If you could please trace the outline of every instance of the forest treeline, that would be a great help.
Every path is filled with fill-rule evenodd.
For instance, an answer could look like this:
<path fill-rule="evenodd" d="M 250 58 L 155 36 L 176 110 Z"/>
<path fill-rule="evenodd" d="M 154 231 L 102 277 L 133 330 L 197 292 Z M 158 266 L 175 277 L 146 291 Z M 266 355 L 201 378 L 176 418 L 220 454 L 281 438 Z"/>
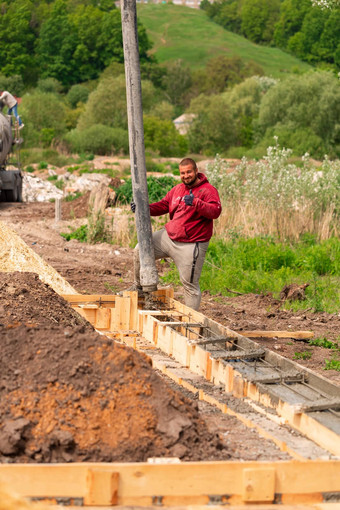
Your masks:
<path fill-rule="evenodd" d="M 212 3 L 207 0 L 203 0 L 200 5 L 211 19 L 228 30 L 239 34 L 256 43 L 275 46 L 290 52 L 299 58 L 312 64 L 317 64 L 325 68 L 340 68 L 340 8 L 328 9 L 312 4 L 311 0 L 219 0 Z"/>
<path fill-rule="evenodd" d="M 36 85 L 38 78 L 54 77 L 65 86 L 97 78 L 101 72 L 113 61 L 123 62 L 123 54 L 120 11 L 111 0 L 57 0 L 53 1 L 43 0 L 6 0 L 1 2 L 0 31 L 1 36 L 0 51 L 0 73 L 6 76 L 19 75 L 26 85 Z M 144 28 L 139 23 L 138 32 L 141 62 L 146 62 L 150 60 L 147 53 L 151 46 Z"/>
<path fill-rule="evenodd" d="M 193 69 L 180 58 L 160 64 L 150 54 L 151 44 L 144 27 L 138 23 L 143 101 L 145 147 L 150 153 L 166 157 L 191 154 L 261 157 L 273 142 L 273 137 L 278 136 L 280 144 L 293 149 L 295 156 L 308 152 L 314 157 L 322 158 L 326 154 L 332 158 L 340 156 L 340 90 L 338 78 L 334 72 L 327 70 L 316 70 L 302 74 L 291 74 L 280 80 L 265 76 L 262 67 L 254 62 L 224 55 L 213 57 L 201 69 Z M 25 149 L 36 147 L 62 149 L 71 152 L 105 154 L 119 153 L 128 154 L 128 130 L 120 10 L 107 0 L 57 0 L 53 2 L 24 0 L 6 0 L 1 4 L 0 89 L 8 90 L 22 98 L 19 108 L 25 124 Z M 183 113 L 191 114 L 187 133 L 183 135 L 176 130 L 173 120 Z"/>

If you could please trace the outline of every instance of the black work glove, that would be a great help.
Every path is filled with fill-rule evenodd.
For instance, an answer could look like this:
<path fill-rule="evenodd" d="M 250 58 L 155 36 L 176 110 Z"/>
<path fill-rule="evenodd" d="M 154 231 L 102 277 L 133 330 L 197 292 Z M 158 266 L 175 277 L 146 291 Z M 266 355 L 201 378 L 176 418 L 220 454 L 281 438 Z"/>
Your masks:
<path fill-rule="evenodd" d="M 193 201 L 195 197 L 194 196 L 192 190 L 190 190 L 190 194 L 189 195 L 185 195 L 184 197 L 184 201 L 186 205 L 192 206 L 193 205 Z"/>
<path fill-rule="evenodd" d="M 134 213 L 135 213 L 136 207 L 136 205 L 134 201 L 133 200 L 130 204 L 131 211 Z"/>

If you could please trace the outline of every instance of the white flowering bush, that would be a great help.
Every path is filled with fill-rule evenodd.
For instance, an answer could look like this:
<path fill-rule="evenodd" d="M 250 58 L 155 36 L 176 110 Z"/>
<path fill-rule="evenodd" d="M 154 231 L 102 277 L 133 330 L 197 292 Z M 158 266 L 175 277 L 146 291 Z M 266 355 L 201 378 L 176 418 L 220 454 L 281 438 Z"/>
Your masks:
<path fill-rule="evenodd" d="M 322 8 L 325 9 L 331 9 L 340 6 L 340 0 L 312 0 L 312 2 L 313 6 L 317 6 Z"/>
<path fill-rule="evenodd" d="M 223 204 L 228 216 L 227 225 L 228 230 L 248 225 L 248 231 L 254 229 L 257 233 L 266 234 L 274 233 L 280 237 L 297 237 L 299 233 L 308 231 L 324 238 L 335 234 L 339 228 L 340 210 L 340 160 L 332 161 L 325 157 L 320 167 L 316 168 L 311 162 L 308 153 L 303 157 L 301 167 L 289 162 L 292 153 L 291 149 L 280 148 L 276 140 L 276 145 L 268 147 L 266 156 L 259 162 L 250 162 L 245 157 L 232 173 L 226 173 L 227 164 L 217 155 L 213 163 L 207 166 L 207 174 L 209 179 L 219 190 Z M 232 218 L 240 224 L 230 224 Z M 324 223 L 327 216 L 327 229 Z M 235 211 L 240 211 L 238 216 Z"/>
<path fill-rule="evenodd" d="M 262 76 L 254 75 L 252 78 L 258 83 L 262 92 L 267 92 L 267 90 L 278 83 L 279 80 L 276 79 L 272 77 L 266 76 Z"/>

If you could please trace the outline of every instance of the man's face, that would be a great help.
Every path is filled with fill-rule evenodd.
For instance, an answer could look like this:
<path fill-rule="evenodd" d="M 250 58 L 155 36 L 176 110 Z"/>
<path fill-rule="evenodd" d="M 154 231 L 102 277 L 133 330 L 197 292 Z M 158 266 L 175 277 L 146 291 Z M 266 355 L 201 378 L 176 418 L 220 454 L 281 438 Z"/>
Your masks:
<path fill-rule="evenodd" d="M 198 169 L 193 167 L 189 164 L 190 165 L 181 166 L 179 167 L 180 175 L 182 181 L 185 185 L 190 187 L 194 185 L 198 179 Z"/>

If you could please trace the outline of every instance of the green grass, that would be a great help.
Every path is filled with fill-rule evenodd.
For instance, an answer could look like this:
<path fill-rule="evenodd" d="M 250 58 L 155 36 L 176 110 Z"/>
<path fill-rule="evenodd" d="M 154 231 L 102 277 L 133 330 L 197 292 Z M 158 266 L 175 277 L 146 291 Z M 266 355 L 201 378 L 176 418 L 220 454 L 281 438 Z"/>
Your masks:
<path fill-rule="evenodd" d="M 324 370 L 335 370 L 340 372 L 340 360 L 335 359 L 331 359 L 331 360 L 326 359 L 325 361 L 325 365 Z"/>
<path fill-rule="evenodd" d="M 213 57 L 220 55 L 233 56 L 238 56 L 247 61 L 252 60 L 261 65 L 268 76 L 283 77 L 292 72 L 303 72 L 312 68 L 307 64 L 302 62 L 298 59 L 278 49 L 257 45 L 238 35 L 225 30 L 220 26 L 211 21 L 202 10 L 169 4 L 138 4 L 138 17 L 146 28 L 149 37 L 153 44 L 152 52 L 160 63 L 173 60 L 181 59 L 195 69 L 204 67 L 207 61 Z"/>
<path fill-rule="evenodd" d="M 81 242 L 87 242 L 88 232 L 88 226 L 86 225 L 81 225 L 79 228 L 71 230 L 71 232 L 65 233 L 60 233 L 60 235 L 68 241 L 72 240 L 70 239 L 75 239 Z"/>
<path fill-rule="evenodd" d="M 308 341 L 309 345 L 322 347 L 324 348 L 336 350 L 339 350 L 339 344 L 326 339 L 327 338 L 316 338 Z"/>
<path fill-rule="evenodd" d="M 301 352 L 295 352 L 293 358 L 294 359 L 301 360 L 307 360 L 311 358 L 313 353 L 311 352 L 313 351 L 305 351 Z"/>
<path fill-rule="evenodd" d="M 335 238 L 319 243 L 313 241 L 312 245 L 308 239 L 299 243 L 277 242 L 271 238 L 236 238 L 228 242 L 214 239 L 210 243 L 202 273 L 200 284 L 202 290 L 209 290 L 211 294 L 220 294 L 226 296 L 232 296 L 229 290 L 244 293 L 253 293 L 258 294 L 271 292 L 275 298 L 279 299 L 282 288 L 287 284 L 296 283 L 300 284 L 309 283 L 305 293 L 307 299 L 303 301 L 286 301 L 281 305 L 286 309 L 301 310 L 310 308 L 316 311 L 324 311 L 335 314 L 340 308 L 340 268 L 339 261 L 340 240 Z M 163 282 L 178 284 L 179 279 L 177 270 L 173 264 L 172 268 L 163 278 Z"/>

